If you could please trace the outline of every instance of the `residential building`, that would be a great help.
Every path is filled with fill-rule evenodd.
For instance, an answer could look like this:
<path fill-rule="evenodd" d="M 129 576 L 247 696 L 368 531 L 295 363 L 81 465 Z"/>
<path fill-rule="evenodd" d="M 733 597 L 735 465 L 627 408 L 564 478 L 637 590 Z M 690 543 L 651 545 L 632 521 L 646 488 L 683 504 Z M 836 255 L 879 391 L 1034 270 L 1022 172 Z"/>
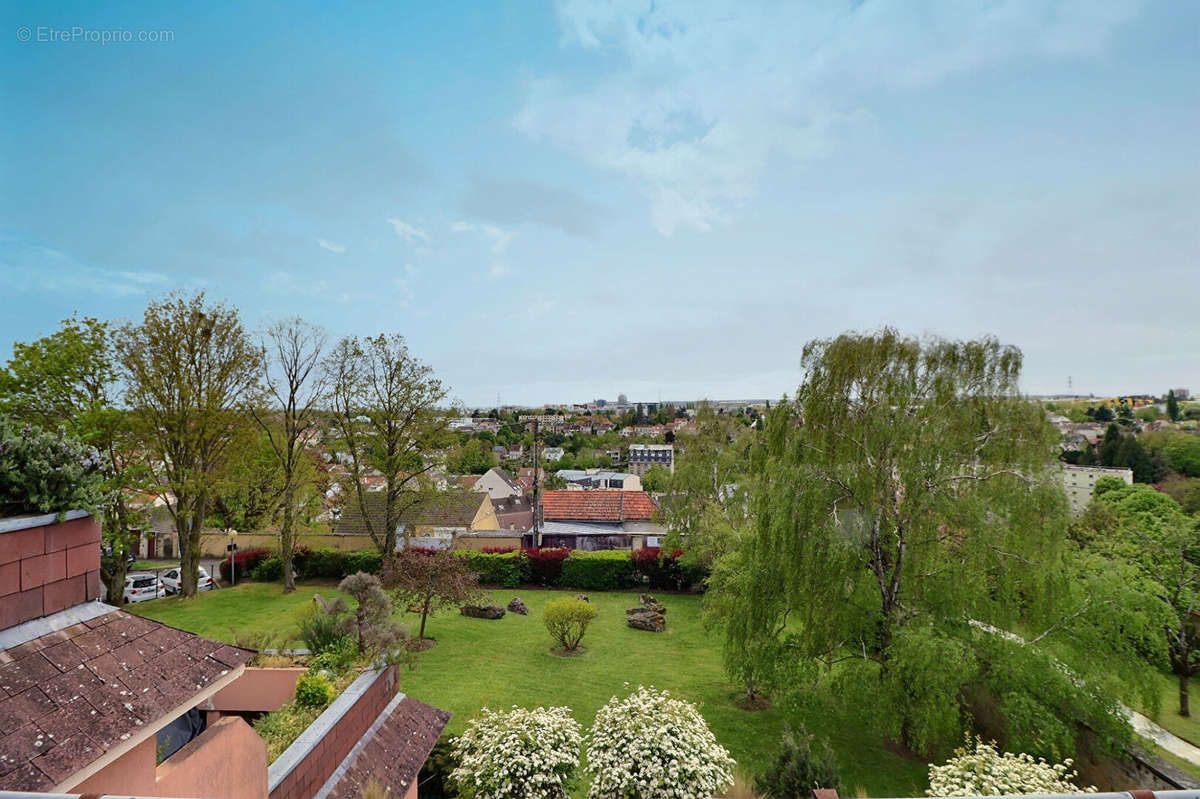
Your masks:
<path fill-rule="evenodd" d="M 522 535 L 529 532 L 533 528 L 534 514 L 533 500 L 527 496 L 510 496 L 502 498 L 495 498 L 491 500 L 498 524 L 496 528 L 506 531 L 513 531 Z"/>
<path fill-rule="evenodd" d="M 634 474 L 595 469 L 581 470 L 573 470 L 561 469 L 555 473 L 568 482 L 568 489 L 587 490 L 617 490 L 642 491 L 641 478 Z"/>
<path fill-rule="evenodd" d="M 658 508 L 650 497 L 643 491 L 603 491 L 553 490 L 541 494 L 539 513 L 541 517 L 539 532 L 541 546 L 557 546 L 585 550 L 638 549 L 654 545 L 666 531 L 662 525 L 653 520 Z"/>
<path fill-rule="evenodd" d="M 1084 466 L 1064 464 L 1062 468 L 1062 478 L 1072 515 L 1079 515 L 1086 509 L 1093 496 L 1096 481 L 1102 477 L 1115 477 L 1130 485 L 1134 482 L 1131 469 Z"/>
<path fill-rule="evenodd" d="M 628 467 L 630 472 L 640 477 L 645 475 L 650 468 L 657 465 L 665 468 L 672 473 L 674 472 L 674 446 L 670 444 L 631 444 L 628 448 Z"/>
<path fill-rule="evenodd" d="M 519 497 L 525 493 L 521 485 L 509 472 L 499 467 L 494 467 L 474 481 L 472 489 L 478 492 L 485 492 L 493 500 L 511 497 Z"/>
<path fill-rule="evenodd" d="M 561 447 L 546 447 L 541 451 L 543 459 L 549 462 L 557 462 L 561 460 L 565 453 L 565 450 Z"/>
<path fill-rule="evenodd" d="M 443 492 L 432 492 L 421 497 L 419 501 L 402 510 L 395 531 L 397 535 L 397 547 L 403 547 L 406 539 L 411 546 L 445 549 L 451 547 L 456 535 L 475 530 L 499 530 L 499 523 L 490 498 L 481 492 L 456 490 Z M 343 506 L 340 518 L 331 522 L 331 536 L 349 538 L 352 545 L 337 547 L 344 549 L 371 549 L 375 544 L 369 533 L 373 530 L 378 537 L 384 534 L 385 497 L 378 495 L 370 494 L 365 497 L 371 522 L 369 527 L 357 502 L 348 502 Z"/>

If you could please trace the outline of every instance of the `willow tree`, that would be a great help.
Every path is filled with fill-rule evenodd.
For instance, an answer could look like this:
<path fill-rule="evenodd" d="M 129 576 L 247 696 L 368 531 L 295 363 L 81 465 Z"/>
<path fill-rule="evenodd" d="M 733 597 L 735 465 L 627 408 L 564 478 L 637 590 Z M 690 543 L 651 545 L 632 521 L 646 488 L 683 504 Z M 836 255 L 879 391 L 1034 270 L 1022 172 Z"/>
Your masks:
<path fill-rule="evenodd" d="M 888 329 L 870 335 L 848 334 L 807 344 L 803 353 L 804 379 L 794 400 L 772 410 L 755 463 L 752 530 L 743 547 L 744 578 L 723 580 L 739 593 L 712 600 L 729 606 L 727 663 L 773 678 L 788 689 L 821 684 L 880 724 L 882 732 L 921 752 L 934 753 L 959 740 L 981 695 L 1024 751 L 1054 754 L 1074 748 L 1076 720 L 1087 723 L 1108 741 L 1124 736 L 1109 685 L 1100 690 L 1086 675 L 1066 676 L 1044 645 L 1094 647 L 1113 657 L 1134 646 L 1102 622 L 1113 613 L 1112 584 L 1079 591 L 1081 568 L 1070 560 L 1065 537 L 1067 512 L 1054 461 L 1055 436 L 1041 409 L 1018 394 L 1021 353 L 992 339 L 962 342 L 911 339 Z M 1023 647 L 1003 634 L 1018 625 L 1035 633 L 1036 643 Z"/>
<path fill-rule="evenodd" d="M 425 479 L 434 464 L 426 454 L 449 443 L 448 413 L 438 407 L 446 398 L 447 390 L 435 376 L 431 367 L 412 356 L 402 335 L 380 336 L 372 338 L 343 338 L 328 355 L 322 365 L 328 382 L 331 408 L 331 444 L 346 464 L 351 484 L 346 492 L 360 511 L 366 531 L 377 549 L 386 556 L 396 550 L 399 524 L 406 511 L 421 503 L 437 502 L 431 499 Z M 383 477 L 382 516 L 376 511 L 377 503 L 369 501 L 364 479 L 369 476 Z"/>
<path fill-rule="evenodd" d="M 262 356 L 245 331 L 236 308 L 206 302 L 204 294 L 175 294 L 148 304 L 140 323 L 124 325 L 116 337 L 116 352 L 126 390 L 126 401 L 134 415 L 143 445 L 143 463 L 151 472 L 178 534 L 181 563 L 182 594 L 189 597 L 195 595 L 200 555 L 200 537 L 229 443 L 246 420 L 242 410 L 256 398 Z"/>

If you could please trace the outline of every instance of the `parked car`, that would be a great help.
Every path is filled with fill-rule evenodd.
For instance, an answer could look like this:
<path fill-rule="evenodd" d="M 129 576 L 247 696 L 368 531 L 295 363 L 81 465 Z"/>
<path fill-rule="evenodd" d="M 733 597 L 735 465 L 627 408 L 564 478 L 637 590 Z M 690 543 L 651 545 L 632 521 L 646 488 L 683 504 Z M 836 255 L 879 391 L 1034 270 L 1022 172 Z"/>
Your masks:
<path fill-rule="evenodd" d="M 162 575 L 161 581 L 165 587 L 168 594 L 176 594 L 180 592 L 182 583 L 180 567 L 172 567 Z M 213 581 L 204 567 L 198 567 L 197 591 L 203 591 L 212 590 L 214 587 Z"/>
<path fill-rule="evenodd" d="M 145 573 L 134 573 L 126 576 L 124 591 L 124 602 L 131 603 L 151 600 L 165 596 L 165 590 L 163 582 L 154 575 Z"/>

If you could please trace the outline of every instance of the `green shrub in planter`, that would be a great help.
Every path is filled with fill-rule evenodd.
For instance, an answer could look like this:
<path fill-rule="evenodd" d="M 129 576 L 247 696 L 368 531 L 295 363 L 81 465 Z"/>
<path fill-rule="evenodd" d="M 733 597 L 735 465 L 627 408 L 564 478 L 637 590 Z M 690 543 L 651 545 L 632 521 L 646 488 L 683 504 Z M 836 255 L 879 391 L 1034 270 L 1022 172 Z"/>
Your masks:
<path fill-rule="evenodd" d="M 297 682 L 295 692 L 296 702 L 301 706 L 313 708 L 322 708 L 334 700 L 335 692 L 332 683 L 322 675 L 313 673 L 307 673 L 300 676 Z"/>
<path fill-rule="evenodd" d="M 561 586 L 583 590 L 616 590 L 634 587 L 638 582 L 633 563 L 629 552 L 617 550 L 588 552 L 576 550 L 564 561 L 561 582 Z"/>

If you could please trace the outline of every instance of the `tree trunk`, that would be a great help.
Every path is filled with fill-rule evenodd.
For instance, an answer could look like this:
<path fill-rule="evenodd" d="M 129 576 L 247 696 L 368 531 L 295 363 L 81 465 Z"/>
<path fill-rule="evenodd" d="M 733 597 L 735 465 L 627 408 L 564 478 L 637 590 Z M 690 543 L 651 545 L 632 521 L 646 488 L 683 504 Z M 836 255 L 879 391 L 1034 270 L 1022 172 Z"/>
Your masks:
<path fill-rule="evenodd" d="M 284 493 L 284 506 L 280 541 L 283 566 L 284 593 L 290 593 L 295 591 L 295 584 L 293 564 L 293 556 L 295 547 L 294 518 L 294 502 L 295 490 L 289 477 Z"/>
<path fill-rule="evenodd" d="M 1186 672 L 1179 673 L 1179 714 L 1184 717 L 1190 717 L 1189 692 L 1189 678 Z"/>
<path fill-rule="evenodd" d="M 419 640 L 425 640 L 426 619 L 430 609 L 431 600 L 431 596 L 427 595 L 423 605 L 419 635 Z"/>
<path fill-rule="evenodd" d="M 193 546 L 193 533 L 192 528 L 195 524 L 193 514 L 186 511 L 181 506 L 176 516 L 176 530 L 179 541 L 180 561 L 180 576 L 181 582 L 180 591 L 183 597 L 193 597 L 196 593 L 199 563 L 198 546 Z"/>

